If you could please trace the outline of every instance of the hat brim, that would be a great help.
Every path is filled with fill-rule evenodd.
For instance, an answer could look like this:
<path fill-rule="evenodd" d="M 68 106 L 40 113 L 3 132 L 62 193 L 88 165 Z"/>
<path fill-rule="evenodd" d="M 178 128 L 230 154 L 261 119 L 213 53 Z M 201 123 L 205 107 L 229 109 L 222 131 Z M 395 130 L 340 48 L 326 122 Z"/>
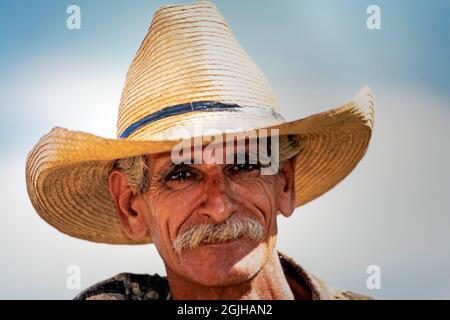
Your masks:
<path fill-rule="evenodd" d="M 120 225 L 114 202 L 108 190 L 108 175 L 115 160 L 138 155 L 167 152 L 180 141 L 140 141 L 109 139 L 82 132 L 56 127 L 41 138 L 28 155 L 26 163 L 26 178 L 28 194 L 35 209 L 44 220 L 60 231 L 70 236 L 95 242 L 114 244 L 135 244 L 152 243 L 150 238 L 137 242 L 130 239 L 124 234 Z M 299 136 L 302 144 L 302 150 L 295 158 L 295 203 L 296 207 L 306 204 L 334 187 L 349 174 L 365 154 L 371 137 L 374 118 L 373 100 L 369 87 L 363 87 L 352 101 L 342 106 L 301 119 L 280 124 L 266 129 L 279 129 L 279 135 L 293 134 Z"/>

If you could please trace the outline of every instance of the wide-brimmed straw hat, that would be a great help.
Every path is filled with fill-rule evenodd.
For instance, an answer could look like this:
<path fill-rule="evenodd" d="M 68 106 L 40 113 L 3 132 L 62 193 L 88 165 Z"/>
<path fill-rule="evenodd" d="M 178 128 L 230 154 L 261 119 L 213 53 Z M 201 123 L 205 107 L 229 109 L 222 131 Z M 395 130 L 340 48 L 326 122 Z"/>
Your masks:
<path fill-rule="evenodd" d="M 108 189 L 108 175 L 117 159 L 170 151 L 184 136 L 173 128 L 191 128 L 199 124 L 221 131 L 242 131 L 266 128 L 277 129 L 280 135 L 297 134 L 303 149 L 295 159 L 295 203 L 298 207 L 324 194 L 348 175 L 366 153 L 373 127 L 373 102 L 369 88 L 365 87 L 345 105 L 301 119 L 287 122 L 282 116 L 269 83 L 235 38 L 229 26 L 213 4 L 203 1 L 192 4 L 161 7 L 155 14 L 150 27 L 129 69 L 120 102 L 117 126 L 117 139 L 104 138 L 87 133 L 56 127 L 42 137 L 29 153 L 26 164 L 26 178 L 28 194 L 35 209 L 43 219 L 60 231 L 71 236 L 96 242 L 119 244 L 151 243 L 151 238 L 137 243 L 126 237 L 121 228 L 115 206 Z"/>

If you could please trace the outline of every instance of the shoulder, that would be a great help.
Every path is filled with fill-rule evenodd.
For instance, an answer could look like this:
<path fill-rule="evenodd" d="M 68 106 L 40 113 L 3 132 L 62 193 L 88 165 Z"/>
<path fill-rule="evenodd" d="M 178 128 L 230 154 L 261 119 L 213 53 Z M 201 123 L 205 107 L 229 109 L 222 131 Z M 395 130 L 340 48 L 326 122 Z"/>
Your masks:
<path fill-rule="evenodd" d="M 368 296 L 350 291 L 341 290 L 337 290 L 332 287 L 322 280 L 315 276 L 310 274 L 311 279 L 319 296 L 319 299 L 324 300 L 376 300 L 374 297 Z"/>
<path fill-rule="evenodd" d="M 314 300 L 375 300 L 375 298 L 349 291 L 343 291 L 335 289 L 324 281 L 304 269 L 301 265 L 297 263 L 290 257 L 283 253 L 278 252 L 282 267 L 286 277 L 294 281 L 304 287 L 308 288 L 311 293 L 311 298 Z"/>
<path fill-rule="evenodd" d="M 169 295 L 169 288 L 166 276 L 162 277 L 157 274 L 153 275 L 144 274 L 120 273 L 120 274 L 97 283 L 87 288 L 74 298 L 74 300 L 161 300 L 168 299 Z"/>
<path fill-rule="evenodd" d="M 349 291 L 342 291 L 340 292 L 346 299 L 347 300 L 375 300 L 379 299 L 371 296 L 368 296 L 357 293 L 356 293 Z"/>

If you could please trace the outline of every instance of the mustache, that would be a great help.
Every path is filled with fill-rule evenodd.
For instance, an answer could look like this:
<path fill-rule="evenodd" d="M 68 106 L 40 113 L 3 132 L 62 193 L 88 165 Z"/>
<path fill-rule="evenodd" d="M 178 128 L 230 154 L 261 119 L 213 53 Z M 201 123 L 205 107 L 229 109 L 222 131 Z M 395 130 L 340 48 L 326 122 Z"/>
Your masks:
<path fill-rule="evenodd" d="M 255 218 L 247 218 L 239 219 L 233 216 L 223 222 L 219 224 L 206 223 L 195 226 L 184 231 L 177 236 L 173 244 L 173 247 L 176 253 L 181 253 L 181 251 L 188 249 L 192 249 L 204 244 L 208 244 L 224 242 L 230 240 L 235 240 L 240 238 L 244 238 L 253 241 L 264 241 L 265 233 L 264 227 Z"/>

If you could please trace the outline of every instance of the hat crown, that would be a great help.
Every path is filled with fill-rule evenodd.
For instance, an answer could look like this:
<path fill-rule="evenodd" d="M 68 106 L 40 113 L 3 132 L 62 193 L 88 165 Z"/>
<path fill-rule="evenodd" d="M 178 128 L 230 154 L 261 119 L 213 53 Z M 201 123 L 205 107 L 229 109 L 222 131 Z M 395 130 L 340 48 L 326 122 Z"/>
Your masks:
<path fill-rule="evenodd" d="M 175 124 L 190 127 L 195 123 L 208 123 L 216 128 L 224 128 L 223 114 L 228 116 L 227 126 L 235 125 L 242 129 L 272 125 L 280 122 L 279 108 L 272 90 L 266 78 L 241 46 L 215 5 L 204 0 L 193 4 L 161 7 L 154 15 L 148 32 L 133 60 L 128 72 L 121 98 L 116 132 L 119 137 L 135 140 L 151 140 L 167 138 L 180 138 L 175 135 L 167 136 L 167 130 Z M 205 102 L 209 106 L 217 101 L 213 108 L 205 107 Z M 214 116 L 209 112 L 200 112 L 205 110 L 214 111 Z M 197 109 L 191 104 L 197 102 Z M 231 113 L 234 120 L 229 122 Z"/>

